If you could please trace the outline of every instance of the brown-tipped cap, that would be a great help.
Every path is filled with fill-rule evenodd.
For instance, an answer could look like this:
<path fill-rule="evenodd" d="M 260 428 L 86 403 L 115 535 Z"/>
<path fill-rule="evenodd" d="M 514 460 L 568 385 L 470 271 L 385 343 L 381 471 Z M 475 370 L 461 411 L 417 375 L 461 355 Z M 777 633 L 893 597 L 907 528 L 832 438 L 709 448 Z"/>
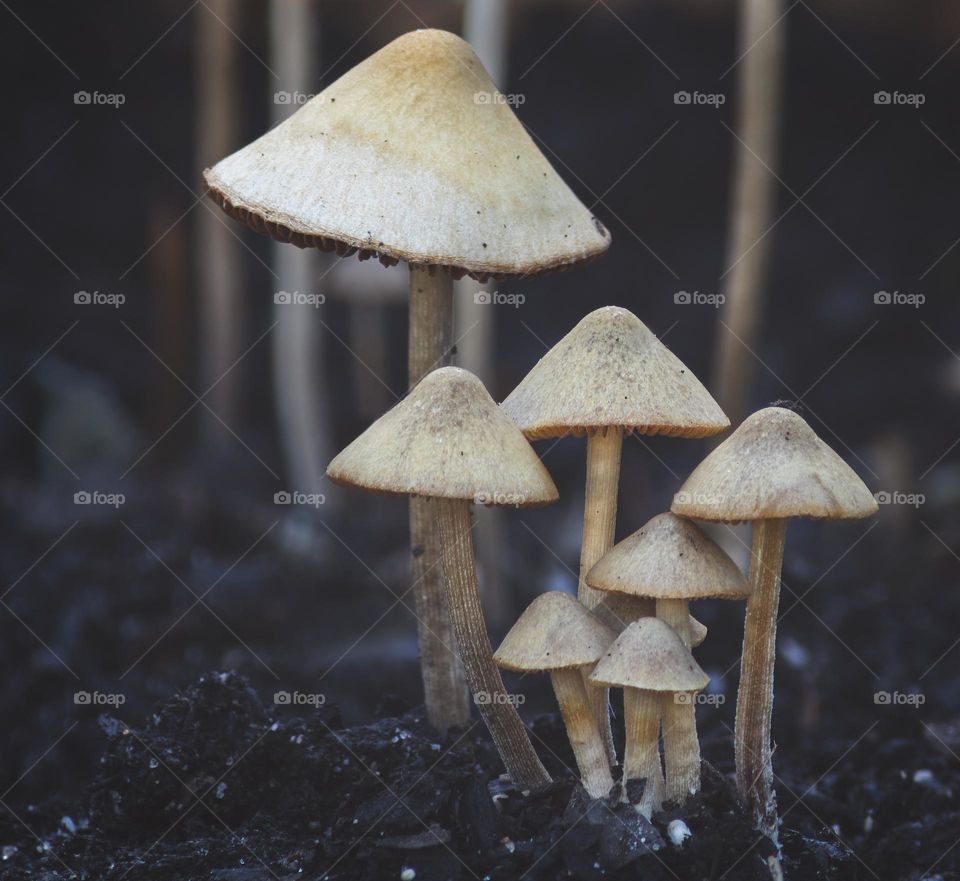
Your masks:
<path fill-rule="evenodd" d="M 590 676 L 591 682 L 608 687 L 619 687 L 671 692 L 691 692 L 703 690 L 709 682 L 709 677 L 699 666 L 676 632 L 661 619 L 647 617 L 630 624 L 609 648 Z"/>
<path fill-rule="evenodd" d="M 545 671 L 592 665 L 601 657 L 616 637 L 616 633 L 602 623 L 571 595 L 557 591 L 540 594 L 527 608 L 508 633 L 494 655 L 494 659 L 501 668 L 518 671 Z"/>
<path fill-rule="evenodd" d="M 655 516 L 637 531 L 613 547 L 586 574 L 586 583 L 593 589 L 659 599 L 745 598 L 750 592 L 749 584 L 732 559 L 696 525 L 688 520 L 667 512 Z"/>
<path fill-rule="evenodd" d="M 448 267 L 457 278 L 466 273 L 478 279 L 536 274 L 561 269 L 596 257 L 609 247 L 611 236 L 557 174 L 530 137 L 467 43 L 453 34 L 438 30 L 420 30 L 401 36 L 351 70 L 269 132 L 203 173 L 212 198 L 230 215 L 279 240 L 345 254 L 359 251 L 361 259 L 376 255 L 385 263 L 407 262 Z"/>
<path fill-rule="evenodd" d="M 700 463 L 675 495 L 671 510 L 677 514 L 702 520 L 732 522 L 799 517 L 835 519 L 853 519 L 869 516 L 878 510 L 877 502 L 861 479 L 834 451 L 821 440 L 801 416 L 787 408 L 769 407 L 750 415 L 737 430 Z"/>
<path fill-rule="evenodd" d="M 691 645 L 694 649 L 699 646 L 705 641 L 708 634 L 708 628 L 701 622 L 690 614 L 689 619 L 689 623 L 691 639 Z"/>
<path fill-rule="evenodd" d="M 729 420 L 698 379 L 633 313 L 620 307 L 606 306 L 587 315 L 539 361 L 501 405 L 530 439 L 583 433 L 613 426 L 640 433 L 690 437 L 710 436 L 729 427 Z"/>
<path fill-rule="evenodd" d="M 410 394 L 367 429 L 329 464 L 327 474 L 335 483 L 356 486 L 378 492 L 469 500 L 480 504 L 520 507 L 543 505 L 557 500 L 558 494 L 551 477 L 520 431 L 499 409 L 477 377 L 461 368 L 445 367 L 426 375 Z"/>

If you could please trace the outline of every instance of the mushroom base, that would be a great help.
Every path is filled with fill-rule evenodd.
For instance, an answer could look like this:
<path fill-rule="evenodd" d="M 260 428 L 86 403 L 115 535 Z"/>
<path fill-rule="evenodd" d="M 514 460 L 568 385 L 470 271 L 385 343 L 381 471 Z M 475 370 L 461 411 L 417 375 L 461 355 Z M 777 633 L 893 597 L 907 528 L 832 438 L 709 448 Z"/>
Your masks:
<path fill-rule="evenodd" d="M 606 748 L 596 724 L 589 702 L 583 676 L 579 668 L 571 668 L 550 671 L 551 681 L 563 719 L 569 741 L 574 753 L 584 787 L 592 798 L 602 798 L 608 796 L 614 784 L 608 761 Z"/>

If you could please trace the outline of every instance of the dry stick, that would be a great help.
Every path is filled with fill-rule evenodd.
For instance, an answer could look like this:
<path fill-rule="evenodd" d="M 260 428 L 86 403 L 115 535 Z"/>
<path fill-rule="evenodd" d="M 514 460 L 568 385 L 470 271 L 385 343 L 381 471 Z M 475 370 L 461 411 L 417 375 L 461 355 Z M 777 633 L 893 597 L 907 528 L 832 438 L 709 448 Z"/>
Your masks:
<path fill-rule="evenodd" d="M 664 784 L 658 745 L 660 695 L 653 691 L 625 688 L 624 693 L 626 740 L 623 771 L 624 791 L 624 801 L 628 781 L 642 779 L 646 781 L 642 798 L 635 806 L 637 811 L 649 819 L 655 811 L 659 809 L 663 800 Z"/>
<path fill-rule="evenodd" d="M 776 631 L 781 572 L 787 523 L 784 518 L 754 521 L 749 574 L 751 593 L 747 600 L 740 678 L 736 712 L 735 747 L 737 785 L 741 798 L 751 811 L 758 829 L 774 838 L 776 831 L 777 809 L 773 782 L 771 736 Z"/>
<path fill-rule="evenodd" d="M 588 587 L 585 578 L 590 569 L 613 545 L 615 529 L 623 432 L 618 426 L 588 432 L 585 501 L 578 592 L 579 601 L 589 609 L 594 609 L 603 598 L 603 594 Z M 617 762 L 610 721 L 609 689 L 594 685 L 585 679 L 585 684 L 598 729 L 606 746 L 609 761 L 614 766 Z"/>
<path fill-rule="evenodd" d="M 463 671 L 456 654 L 456 638 L 453 630 L 440 560 L 440 542 L 432 507 L 426 499 L 411 497 L 409 506 L 414 595 L 426 711 L 430 724 L 442 731 L 452 726 L 466 727 L 470 718 L 469 696 Z M 409 321 L 409 386 L 413 387 L 430 371 L 450 363 L 452 342 L 452 279 L 447 271 L 437 268 L 432 276 L 426 267 L 410 265 Z"/>
<path fill-rule="evenodd" d="M 471 529 L 469 502 L 463 500 L 438 498 L 429 500 L 436 513 L 443 567 L 449 593 L 449 606 L 459 646 L 460 656 L 479 710 L 510 776 L 516 786 L 522 790 L 536 790 L 550 783 L 551 779 L 533 748 L 526 729 L 503 684 L 499 669 L 495 664 L 480 602 Z"/>
<path fill-rule="evenodd" d="M 737 131 L 744 144 L 735 143 L 736 162 L 726 265 L 736 264 L 729 271 L 721 317 L 729 330 L 718 324 L 714 374 L 717 400 L 735 426 L 746 416 L 746 401 L 750 391 L 757 329 L 760 321 L 765 264 L 773 237 L 769 232 L 776 179 L 769 169 L 776 171 L 777 136 L 783 62 L 783 45 L 786 23 L 779 20 L 784 11 L 784 0 L 740 0 L 739 50 L 743 54 L 738 71 L 739 105 Z"/>
<path fill-rule="evenodd" d="M 666 780 L 666 800 L 682 805 L 689 796 L 699 791 L 701 782 L 701 756 L 696 727 L 695 708 L 692 694 L 665 692 L 662 696 L 662 718 L 664 757 Z M 656 616 L 672 627 L 689 650 L 691 644 L 688 601 L 681 599 L 657 599 L 656 604 Z"/>
<path fill-rule="evenodd" d="M 568 738 L 574 753 L 584 787 L 592 798 L 603 798 L 609 795 L 614 784 L 605 746 L 602 740 L 589 704 L 583 674 L 579 668 L 567 668 L 550 671 L 551 681 L 563 719 Z M 593 668 L 585 668 L 587 673 Z"/>

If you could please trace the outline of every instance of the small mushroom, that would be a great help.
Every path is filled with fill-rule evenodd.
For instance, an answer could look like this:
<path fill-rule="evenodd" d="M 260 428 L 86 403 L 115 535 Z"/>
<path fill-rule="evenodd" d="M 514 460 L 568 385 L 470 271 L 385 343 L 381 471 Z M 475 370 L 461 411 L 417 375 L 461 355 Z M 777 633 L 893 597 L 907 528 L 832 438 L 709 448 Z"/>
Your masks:
<path fill-rule="evenodd" d="M 383 264 L 409 264 L 408 388 L 412 388 L 431 370 L 451 363 L 453 348 L 453 279 L 467 274 L 476 279 L 525 277 L 568 268 L 601 255 L 610 245 L 610 235 L 555 171 L 496 88 L 472 48 L 458 36 L 441 30 L 427 29 L 405 33 L 350 70 L 280 124 L 203 173 L 211 197 L 230 216 L 282 242 L 366 258 L 377 256 Z M 437 728 L 463 723 L 470 715 L 460 674 L 443 649 L 451 628 L 439 576 L 437 527 L 422 501 L 410 501 L 412 564 L 417 617 L 427 625 L 420 629 L 421 662 L 428 715 Z M 504 154 L 518 159 L 502 162 Z"/>
<path fill-rule="evenodd" d="M 694 523 L 668 512 L 654 517 L 632 535 L 615 545 L 587 574 L 587 583 L 592 589 L 620 596 L 655 600 L 656 616 L 672 627 L 689 649 L 693 644 L 689 600 L 709 598 L 745 599 L 749 592 L 749 585 L 734 561 Z M 701 789 L 700 750 L 696 729 L 695 708 L 692 700 L 675 701 L 669 695 L 662 704 L 662 721 L 667 800 L 679 804 Z"/>
<path fill-rule="evenodd" d="M 551 781 L 533 749 L 526 729 L 506 692 L 492 652 L 480 604 L 470 520 L 470 502 L 518 507 L 541 505 L 556 501 L 558 493 L 548 473 L 517 427 L 499 409 L 475 375 L 455 367 L 445 367 L 428 374 L 409 395 L 367 429 L 332 461 L 326 472 L 334 482 L 379 492 L 428 498 L 439 529 L 443 573 L 459 651 L 475 701 L 514 783 L 522 789 L 538 789 Z"/>
<path fill-rule="evenodd" d="M 629 310 L 609 305 L 588 314 L 536 364 L 501 405 L 531 440 L 568 435 L 587 435 L 586 486 L 578 594 L 581 602 L 591 610 L 603 598 L 586 585 L 586 573 L 614 543 L 622 439 L 629 433 L 697 438 L 715 434 L 729 428 L 729 420 L 694 374 Z M 615 758 L 609 733 L 608 698 L 602 689 L 590 693 L 599 727 L 606 734 L 612 762 Z"/>
<path fill-rule="evenodd" d="M 689 650 L 673 629 L 660 619 L 647 617 L 631 623 L 609 648 L 589 677 L 592 682 L 608 687 L 624 688 L 626 739 L 623 768 L 624 801 L 632 780 L 645 780 L 644 792 L 635 809 L 649 819 L 663 801 L 664 785 L 658 745 L 660 698 L 665 694 L 674 700 L 677 693 L 688 694 L 702 690 L 710 679 L 697 664 Z"/>
<path fill-rule="evenodd" d="M 591 669 L 615 639 L 617 634 L 602 623 L 571 595 L 557 591 L 542 594 L 534 600 L 512 627 L 493 657 L 501 668 L 524 672 L 548 672 L 586 791 L 593 799 L 609 796 L 613 783 L 605 746 L 590 707 L 583 676 L 583 668 Z"/>
<path fill-rule="evenodd" d="M 701 520 L 723 522 L 753 521 L 749 578 L 751 590 L 747 602 L 735 734 L 737 784 L 741 798 L 750 809 L 758 828 L 772 836 L 776 832 L 777 810 L 773 784 L 771 726 L 777 616 L 786 528 L 789 518 L 848 519 L 867 517 L 879 510 L 876 500 L 853 470 L 819 438 L 800 414 L 784 408 L 768 407 L 749 416 L 736 431 L 699 464 L 675 496 L 671 509 L 676 514 Z"/>

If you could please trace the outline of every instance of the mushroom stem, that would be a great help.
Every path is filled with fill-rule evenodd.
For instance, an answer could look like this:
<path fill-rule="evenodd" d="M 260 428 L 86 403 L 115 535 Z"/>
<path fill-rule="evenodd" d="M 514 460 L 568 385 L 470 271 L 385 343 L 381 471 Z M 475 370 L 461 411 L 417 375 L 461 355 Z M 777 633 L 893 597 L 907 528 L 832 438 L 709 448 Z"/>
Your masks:
<path fill-rule="evenodd" d="M 458 643 L 460 655 L 475 702 L 512 780 L 518 788 L 533 790 L 546 786 L 552 781 L 533 748 L 527 731 L 503 684 L 499 670 L 494 661 L 480 602 L 471 529 L 469 502 L 457 499 L 438 498 L 434 500 L 444 573 L 449 593 L 449 606 Z"/>
<path fill-rule="evenodd" d="M 613 546 L 615 529 L 623 432 L 618 426 L 588 432 L 585 499 L 578 591 L 578 599 L 589 609 L 594 609 L 603 598 L 603 594 L 590 588 L 586 583 L 586 575 L 596 562 Z M 610 722 L 609 690 L 592 684 L 585 677 L 585 685 L 596 723 L 606 747 L 610 763 L 616 766 L 617 760 Z"/>
<path fill-rule="evenodd" d="M 624 688 L 624 697 L 626 740 L 623 773 L 625 802 L 627 781 L 638 779 L 646 780 L 642 798 L 635 806 L 636 810 L 648 819 L 660 808 L 663 799 L 664 783 L 658 746 L 660 694 L 652 691 L 630 688 Z"/>
<path fill-rule="evenodd" d="M 786 518 L 754 521 L 749 575 L 751 592 L 747 600 L 740 679 L 736 712 L 735 740 L 736 776 L 740 796 L 752 813 L 758 829 L 771 836 L 776 833 L 777 809 L 773 782 L 771 738 L 776 629 L 780 587 L 780 579 L 787 523 Z"/>
<path fill-rule="evenodd" d="M 452 726 L 466 727 L 470 718 L 469 696 L 463 672 L 456 655 L 456 641 L 443 584 L 438 533 L 432 508 L 427 499 L 411 496 L 409 504 L 410 535 L 413 587 L 426 711 L 430 724 L 442 731 Z M 412 389 L 425 375 L 436 368 L 450 363 L 453 317 L 452 278 L 447 272 L 438 268 L 432 276 L 426 267 L 411 265 L 409 303 L 409 385 Z"/>
<path fill-rule="evenodd" d="M 666 792 L 666 800 L 681 805 L 691 795 L 699 791 L 701 783 L 701 756 L 696 727 L 695 707 L 692 694 L 684 692 L 665 692 L 662 696 L 662 723 Z M 689 650 L 691 644 L 688 601 L 681 599 L 656 599 L 656 616 L 672 627 Z"/>
<path fill-rule="evenodd" d="M 580 668 L 564 668 L 550 671 L 551 680 L 570 743 L 574 753 L 584 787 L 592 798 L 602 798 L 609 795 L 613 784 L 606 748 L 602 740 L 589 704 L 583 676 Z"/>

